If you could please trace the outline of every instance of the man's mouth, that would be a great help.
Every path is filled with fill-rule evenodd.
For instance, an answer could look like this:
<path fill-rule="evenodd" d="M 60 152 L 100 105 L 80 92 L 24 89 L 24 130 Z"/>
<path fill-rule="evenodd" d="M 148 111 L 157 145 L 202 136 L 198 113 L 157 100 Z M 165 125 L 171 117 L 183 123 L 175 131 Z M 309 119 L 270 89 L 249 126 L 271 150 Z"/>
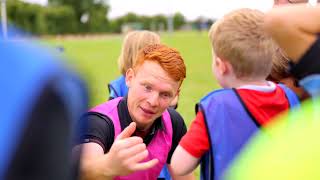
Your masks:
<path fill-rule="evenodd" d="M 151 115 L 153 115 L 157 113 L 153 111 L 142 107 L 140 107 L 144 113 Z"/>

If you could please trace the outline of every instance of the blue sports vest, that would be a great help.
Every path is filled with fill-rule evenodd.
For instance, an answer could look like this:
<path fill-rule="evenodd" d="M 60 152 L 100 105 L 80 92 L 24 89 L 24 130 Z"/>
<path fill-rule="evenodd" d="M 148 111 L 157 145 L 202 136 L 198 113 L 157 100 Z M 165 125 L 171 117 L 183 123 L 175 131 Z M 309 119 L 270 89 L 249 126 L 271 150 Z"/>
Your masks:
<path fill-rule="evenodd" d="M 48 82 L 53 80 L 56 93 L 62 98 L 68 111 L 70 119 L 74 120 L 74 122 L 67 122 L 73 124 L 79 117 L 86 109 L 87 97 L 87 93 L 81 81 L 75 76 L 71 74 L 58 63 L 56 61 L 57 57 L 53 56 L 46 50 L 26 42 L 16 41 L 18 42 L 2 42 L 0 39 L 0 81 L 1 85 L 0 92 L 1 105 L 0 112 L 1 116 L 0 123 L 0 140 L 1 144 L 0 151 L 0 179 L 4 179 L 6 173 L 17 149 L 24 130 L 28 125 L 28 118 L 36 102 L 39 98 Z M 70 140 L 70 150 L 71 148 L 71 138 Z M 59 131 L 59 129 L 54 130 Z"/>
<path fill-rule="evenodd" d="M 123 75 L 118 78 L 112 81 L 108 84 L 109 96 L 111 99 L 119 97 L 123 97 L 127 95 L 128 91 L 128 87 L 126 85 L 125 78 Z"/>
<path fill-rule="evenodd" d="M 243 105 L 234 89 L 222 89 L 210 93 L 200 101 L 199 107 L 204 114 L 206 125 L 210 143 L 210 150 L 205 154 L 201 160 L 201 179 L 206 180 L 219 180 L 230 163 L 248 141 L 259 129 L 259 124 L 256 123 L 247 111 Z M 295 106 L 300 103 L 297 97 L 289 88 L 287 88 L 283 85 L 279 86 L 284 90 L 290 104 L 290 108 Z"/>

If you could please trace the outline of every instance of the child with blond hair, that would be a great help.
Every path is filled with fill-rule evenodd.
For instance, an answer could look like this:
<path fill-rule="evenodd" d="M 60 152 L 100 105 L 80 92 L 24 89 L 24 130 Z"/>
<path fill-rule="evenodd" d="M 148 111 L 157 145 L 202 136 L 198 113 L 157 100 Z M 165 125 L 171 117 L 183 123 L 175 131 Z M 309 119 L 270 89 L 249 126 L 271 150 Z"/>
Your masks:
<path fill-rule="evenodd" d="M 211 40 L 213 56 L 212 69 L 214 75 L 223 89 L 217 90 L 210 93 L 200 100 L 198 111 L 196 117 L 187 133 L 181 140 L 172 157 L 172 164 L 173 172 L 180 175 L 186 174 L 195 169 L 201 161 L 201 173 L 202 179 L 220 179 L 226 169 L 241 149 L 256 132 L 260 131 L 260 127 L 268 124 L 273 117 L 281 112 L 286 110 L 290 107 L 295 105 L 296 101 L 289 101 L 286 96 L 291 90 L 285 86 L 281 87 L 274 83 L 265 79 L 270 74 L 275 47 L 273 40 L 265 32 L 262 26 L 265 14 L 257 10 L 245 9 L 238 9 L 226 15 L 212 26 L 209 33 L 210 40 Z"/>

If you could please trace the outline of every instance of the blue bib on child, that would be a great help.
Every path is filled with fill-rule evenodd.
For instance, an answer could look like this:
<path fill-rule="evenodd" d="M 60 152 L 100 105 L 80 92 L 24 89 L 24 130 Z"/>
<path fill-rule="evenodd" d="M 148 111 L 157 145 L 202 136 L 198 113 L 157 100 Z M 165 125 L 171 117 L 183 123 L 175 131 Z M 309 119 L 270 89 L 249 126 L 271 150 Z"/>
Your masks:
<path fill-rule="evenodd" d="M 108 84 L 109 96 L 112 99 L 119 97 L 123 97 L 127 95 L 128 91 L 128 87 L 126 85 L 125 78 L 123 75 L 118 78 L 112 81 Z"/>
<path fill-rule="evenodd" d="M 202 157 L 201 164 L 201 179 L 208 180 L 220 180 L 224 172 L 229 165 L 242 148 L 255 133 L 259 131 L 260 126 L 254 119 L 245 107 L 234 89 L 224 89 L 222 90 L 218 90 L 210 93 L 200 101 L 199 107 L 203 113 L 209 137 L 210 145 L 210 150 Z M 291 108 L 299 104 L 299 101 L 296 95 L 288 88 L 282 85 L 280 87 L 284 90 L 289 102 Z"/>

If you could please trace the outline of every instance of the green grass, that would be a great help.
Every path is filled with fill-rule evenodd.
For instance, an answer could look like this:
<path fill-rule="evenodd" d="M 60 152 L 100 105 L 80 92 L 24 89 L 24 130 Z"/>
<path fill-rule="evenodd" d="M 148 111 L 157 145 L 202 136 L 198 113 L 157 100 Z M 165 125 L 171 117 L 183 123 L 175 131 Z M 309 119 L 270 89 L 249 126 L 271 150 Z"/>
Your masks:
<path fill-rule="evenodd" d="M 79 73 L 87 83 L 90 91 L 90 107 L 106 101 L 108 97 L 107 83 L 119 76 L 120 74 L 117 67 L 117 59 L 119 55 L 123 38 L 123 36 L 117 35 L 112 36 L 106 36 L 99 38 L 59 39 L 46 39 L 45 41 L 54 46 L 64 46 L 67 59 L 67 63 Z M 184 118 L 188 126 L 195 115 L 194 110 L 194 106 L 200 99 L 202 97 L 212 90 L 218 88 L 218 85 L 212 75 L 211 68 L 211 49 L 208 37 L 206 32 L 176 32 L 172 34 L 165 33 L 161 34 L 162 42 L 179 50 L 183 58 L 184 58 L 187 69 L 187 77 L 182 84 L 178 110 Z"/>

